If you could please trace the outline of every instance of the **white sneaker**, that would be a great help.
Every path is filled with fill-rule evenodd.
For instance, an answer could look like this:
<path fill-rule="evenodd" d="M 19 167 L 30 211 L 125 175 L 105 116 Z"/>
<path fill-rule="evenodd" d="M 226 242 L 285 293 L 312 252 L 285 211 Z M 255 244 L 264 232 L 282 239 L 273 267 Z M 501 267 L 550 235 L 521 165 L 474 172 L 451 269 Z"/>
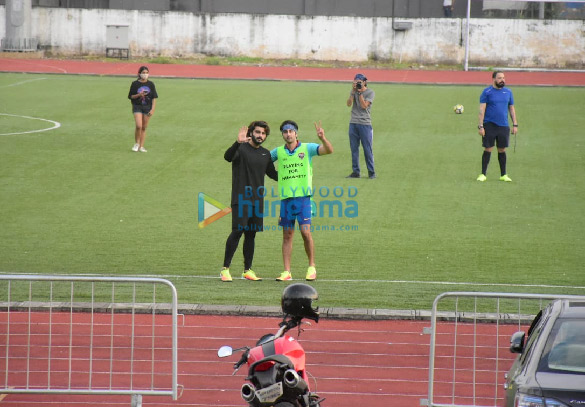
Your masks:
<path fill-rule="evenodd" d="M 148 151 L 143 147 L 140 147 L 139 151 L 144 153 Z"/>
<path fill-rule="evenodd" d="M 139 149 L 139 144 L 137 143 L 132 147 L 132 151 L 137 152 Z"/>

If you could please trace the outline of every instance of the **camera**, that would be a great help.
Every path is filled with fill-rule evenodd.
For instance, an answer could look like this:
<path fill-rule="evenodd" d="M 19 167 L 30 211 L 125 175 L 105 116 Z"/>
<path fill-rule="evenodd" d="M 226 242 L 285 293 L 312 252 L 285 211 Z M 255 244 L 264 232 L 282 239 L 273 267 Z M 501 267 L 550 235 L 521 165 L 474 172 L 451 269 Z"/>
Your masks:
<path fill-rule="evenodd" d="M 361 81 L 357 81 L 359 82 L 356 82 L 356 89 L 362 89 L 362 85 L 363 86 Z"/>

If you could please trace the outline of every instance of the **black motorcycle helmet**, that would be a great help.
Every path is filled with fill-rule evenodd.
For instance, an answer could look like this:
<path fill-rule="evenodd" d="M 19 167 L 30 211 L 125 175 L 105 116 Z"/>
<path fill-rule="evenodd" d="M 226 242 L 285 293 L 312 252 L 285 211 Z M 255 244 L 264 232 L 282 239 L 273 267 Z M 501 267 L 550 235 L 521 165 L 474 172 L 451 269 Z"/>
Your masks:
<path fill-rule="evenodd" d="M 310 285 L 302 283 L 297 283 L 288 286 L 283 293 L 281 303 L 283 313 L 289 316 L 303 318 L 307 318 L 318 322 L 319 316 L 319 307 L 313 304 L 319 297 L 318 292 Z"/>

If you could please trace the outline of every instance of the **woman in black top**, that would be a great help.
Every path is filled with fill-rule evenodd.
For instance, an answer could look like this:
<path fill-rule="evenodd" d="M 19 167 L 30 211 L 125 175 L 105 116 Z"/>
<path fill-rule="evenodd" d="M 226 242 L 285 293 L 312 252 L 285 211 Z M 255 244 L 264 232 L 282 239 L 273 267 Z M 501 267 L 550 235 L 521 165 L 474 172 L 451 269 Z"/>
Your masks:
<path fill-rule="evenodd" d="M 138 72 L 139 76 L 138 79 L 132 82 L 128 96 L 132 104 L 132 109 L 135 121 L 135 143 L 131 151 L 147 152 L 144 145 L 147 126 L 151 117 L 154 113 L 156 104 L 156 99 L 158 96 L 154 83 L 148 80 L 149 70 L 147 66 L 141 66 Z"/>

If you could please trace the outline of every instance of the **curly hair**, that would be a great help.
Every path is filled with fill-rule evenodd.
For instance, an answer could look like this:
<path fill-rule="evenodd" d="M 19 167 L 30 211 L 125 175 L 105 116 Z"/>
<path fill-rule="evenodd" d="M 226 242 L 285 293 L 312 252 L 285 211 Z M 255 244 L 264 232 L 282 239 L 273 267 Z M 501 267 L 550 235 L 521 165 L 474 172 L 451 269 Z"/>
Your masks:
<path fill-rule="evenodd" d="M 264 121 L 252 121 L 248 127 L 247 137 L 252 137 L 253 131 L 256 127 L 260 127 L 264 129 L 267 137 L 270 133 L 270 128 L 268 124 Z"/>

